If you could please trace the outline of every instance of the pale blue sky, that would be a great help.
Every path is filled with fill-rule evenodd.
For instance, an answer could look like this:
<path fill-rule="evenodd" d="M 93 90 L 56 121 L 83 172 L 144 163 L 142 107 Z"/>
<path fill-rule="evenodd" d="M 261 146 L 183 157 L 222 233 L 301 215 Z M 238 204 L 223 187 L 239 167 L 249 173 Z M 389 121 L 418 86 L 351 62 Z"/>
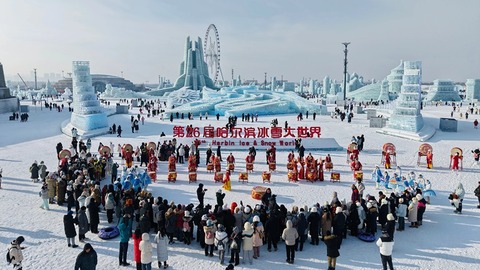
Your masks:
<path fill-rule="evenodd" d="M 71 70 L 71 62 L 75 60 L 90 60 L 92 72 L 119 75 L 123 70 L 125 77 L 137 83 L 158 81 L 158 74 L 175 81 L 182 59 L 186 35 L 203 38 L 208 25 L 212 23 L 218 27 L 221 44 L 221 65 L 225 79 L 230 80 L 232 68 L 245 79 L 258 79 L 263 81 L 264 73 L 290 80 L 299 81 L 302 77 L 320 79 L 327 75 L 340 80 L 343 72 L 343 41 L 350 41 L 349 52 L 349 71 L 358 73 L 366 79 L 382 79 L 402 60 L 423 60 L 423 80 L 444 79 L 464 81 L 468 78 L 480 78 L 480 0 L 453 1 L 441 0 L 404 0 L 400 1 L 378 0 L 325 1 L 321 0 L 248 0 L 236 1 L 192 0 L 172 1 L 150 0 L 127 1 L 117 0 L 93 0 L 73 1 L 51 0 L 2 0 L 0 4 L 0 59 L 7 74 L 12 75 L 18 72 L 27 76 L 33 68 L 38 68 L 39 74 Z"/>

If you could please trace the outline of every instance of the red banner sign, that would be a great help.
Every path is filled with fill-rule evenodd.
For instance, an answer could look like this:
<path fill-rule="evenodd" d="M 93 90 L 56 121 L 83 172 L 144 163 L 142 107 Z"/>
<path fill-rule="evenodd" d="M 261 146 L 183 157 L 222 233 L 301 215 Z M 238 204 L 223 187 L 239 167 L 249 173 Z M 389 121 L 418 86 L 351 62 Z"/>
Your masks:
<path fill-rule="evenodd" d="M 283 128 L 279 127 L 242 127 L 244 128 L 235 127 L 228 129 L 225 127 L 218 127 L 206 126 L 202 128 L 196 127 L 173 126 L 173 137 L 184 138 L 184 137 L 189 138 L 274 138 L 272 139 L 281 138 L 314 138 L 312 137 L 320 138 L 321 132 L 321 128 L 318 126 L 304 127 L 305 126 Z"/>

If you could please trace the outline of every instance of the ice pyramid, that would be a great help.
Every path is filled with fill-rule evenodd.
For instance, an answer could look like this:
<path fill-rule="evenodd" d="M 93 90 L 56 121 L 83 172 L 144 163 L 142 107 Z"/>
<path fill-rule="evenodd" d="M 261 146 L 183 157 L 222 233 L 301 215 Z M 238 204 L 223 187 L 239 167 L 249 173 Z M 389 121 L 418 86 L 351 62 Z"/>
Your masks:
<path fill-rule="evenodd" d="M 459 101 L 462 99 L 461 98 L 458 93 L 455 89 L 455 85 L 453 81 L 449 80 L 434 80 L 432 85 L 429 89 L 429 91 L 425 99 L 428 101 Z"/>

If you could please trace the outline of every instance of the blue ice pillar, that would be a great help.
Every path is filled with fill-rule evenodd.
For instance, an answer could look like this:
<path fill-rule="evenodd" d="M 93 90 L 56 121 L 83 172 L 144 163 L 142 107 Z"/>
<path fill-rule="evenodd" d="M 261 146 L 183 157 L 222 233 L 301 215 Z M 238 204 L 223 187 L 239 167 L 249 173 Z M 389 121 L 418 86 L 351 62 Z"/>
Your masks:
<path fill-rule="evenodd" d="M 108 123 L 107 116 L 100 104 L 94 91 L 92 84 L 92 79 L 90 74 L 89 61 L 73 61 L 73 74 L 72 78 L 73 84 L 73 106 L 74 110 L 72 114 L 70 123 L 79 130 L 84 131 L 89 131 L 108 127 Z"/>
<path fill-rule="evenodd" d="M 322 94 L 325 95 L 329 94 L 330 86 L 331 85 L 331 81 L 329 77 L 330 76 L 326 76 L 323 80 Z"/>
<path fill-rule="evenodd" d="M 420 111 L 421 107 L 421 90 L 422 68 L 421 61 L 405 61 L 404 63 L 403 79 L 400 94 L 396 102 L 396 107 L 392 115 L 389 120 L 387 127 L 389 128 L 413 132 L 419 132 L 424 126 L 423 118 Z"/>

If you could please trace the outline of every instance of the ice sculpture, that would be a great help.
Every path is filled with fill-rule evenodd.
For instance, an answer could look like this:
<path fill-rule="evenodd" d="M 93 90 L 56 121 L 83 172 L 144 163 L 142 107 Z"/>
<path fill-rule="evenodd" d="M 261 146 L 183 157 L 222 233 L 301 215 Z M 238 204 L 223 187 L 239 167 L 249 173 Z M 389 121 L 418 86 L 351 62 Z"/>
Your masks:
<path fill-rule="evenodd" d="M 390 100 L 390 94 L 400 93 L 402 84 L 404 67 L 403 66 L 403 61 L 401 61 L 400 65 L 391 70 L 390 74 L 386 77 L 386 81 L 378 82 L 374 82 L 372 79 L 372 84 L 366 85 L 355 90 L 347 93 L 347 98 L 352 98 L 357 101 L 384 100 Z M 358 82 L 363 84 L 363 78 L 359 77 Z M 349 85 L 356 83 L 356 80 L 349 82 Z M 356 73 L 352 73 L 352 78 L 357 77 Z"/>
<path fill-rule="evenodd" d="M 225 87 L 218 91 L 209 89 L 205 87 L 202 91 L 203 98 L 197 101 L 188 102 L 181 106 L 166 110 L 167 114 L 180 112 L 186 114 L 190 112 L 195 115 L 208 113 L 210 115 L 218 114 L 228 116 L 239 116 L 243 113 L 263 115 L 280 114 L 289 114 L 310 111 L 308 113 L 327 114 L 327 110 L 326 106 L 305 99 L 292 92 L 284 92 L 265 90 L 259 90 L 257 86 L 242 86 L 238 87 Z"/>
<path fill-rule="evenodd" d="M 421 81 L 422 77 L 421 66 L 421 61 L 406 61 L 404 64 L 404 70 L 402 86 L 400 95 L 397 100 L 396 107 L 392 115 L 389 120 L 387 127 L 389 128 L 414 132 L 418 132 L 424 125 L 422 116 L 420 112 L 421 104 Z"/>
<path fill-rule="evenodd" d="M 325 96 L 326 95 L 329 93 L 331 82 L 331 80 L 329 76 L 326 76 L 323 80 L 322 92 L 321 94 Z"/>
<path fill-rule="evenodd" d="M 480 100 L 480 79 L 467 79 L 466 84 L 466 95 L 465 99 L 471 101 L 476 100 Z"/>
<path fill-rule="evenodd" d="M 429 89 L 429 91 L 425 99 L 425 100 L 430 101 L 459 101 L 462 99 L 461 98 L 458 93 L 455 89 L 455 85 L 453 81 L 449 80 L 434 80 L 432 85 Z"/>
<path fill-rule="evenodd" d="M 0 62 L 0 113 L 14 112 L 18 111 L 19 107 L 19 102 L 18 98 L 11 96 L 10 91 L 10 90 L 6 85 L 4 73 L 3 68 L 3 66 Z"/>
<path fill-rule="evenodd" d="M 149 95 L 158 96 L 162 96 L 166 94 L 182 88 L 193 90 L 202 90 L 203 87 L 207 87 L 213 89 L 217 89 L 208 74 L 208 67 L 203 57 L 203 53 L 202 42 L 200 38 L 194 42 L 190 41 L 190 37 L 187 37 L 186 42 L 184 56 L 184 60 L 180 66 L 180 74 L 173 87 L 154 90 L 148 92 Z"/>
<path fill-rule="evenodd" d="M 92 79 L 90 74 L 89 61 L 73 61 L 73 74 L 72 78 L 73 84 L 73 108 L 74 110 L 71 116 L 70 125 L 78 130 L 79 134 L 94 130 L 108 128 L 108 123 L 107 116 L 100 104 L 94 91 L 92 84 Z"/>
<path fill-rule="evenodd" d="M 436 130 L 432 127 L 424 125 L 423 118 L 420 111 L 421 109 L 421 90 L 422 68 L 421 61 L 405 61 L 404 63 L 403 76 L 401 90 L 400 94 L 396 101 L 396 106 L 388 120 L 387 127 L 377 131 L 377 132 L 389 135 L 420 141 L 426 141 L 434 135 Z"/>

